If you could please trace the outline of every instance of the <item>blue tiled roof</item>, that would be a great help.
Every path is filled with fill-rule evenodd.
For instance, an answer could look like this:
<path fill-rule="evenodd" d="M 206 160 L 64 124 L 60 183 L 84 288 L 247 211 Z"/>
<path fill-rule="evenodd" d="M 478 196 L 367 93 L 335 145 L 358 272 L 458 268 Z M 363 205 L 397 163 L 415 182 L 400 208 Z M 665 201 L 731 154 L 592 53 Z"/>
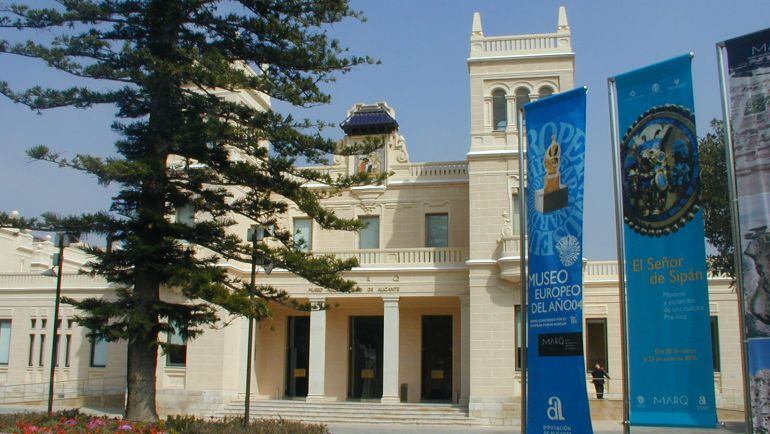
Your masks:
<path fill-rule="evenodd" d="M 354 112 L 340 125 L 347 135 L 381 134 L 388 133 L 398 128 L 398 123 L 384 110 L 370 110 Z"/>

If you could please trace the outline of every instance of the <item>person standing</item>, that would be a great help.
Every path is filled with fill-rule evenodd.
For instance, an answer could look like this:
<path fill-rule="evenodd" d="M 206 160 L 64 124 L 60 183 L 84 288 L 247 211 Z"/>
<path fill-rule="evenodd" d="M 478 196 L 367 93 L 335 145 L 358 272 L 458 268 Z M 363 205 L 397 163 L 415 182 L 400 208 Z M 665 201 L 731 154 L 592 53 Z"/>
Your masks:
<path fill-rule="evenodd" d="M 605 378 L 610 379 L 603 367 L 598 363 L 596 363 L 594 368 L 591 372 L 593 379 L 592 381 L 595 387 L 597 399 L 603 399 Z"/>

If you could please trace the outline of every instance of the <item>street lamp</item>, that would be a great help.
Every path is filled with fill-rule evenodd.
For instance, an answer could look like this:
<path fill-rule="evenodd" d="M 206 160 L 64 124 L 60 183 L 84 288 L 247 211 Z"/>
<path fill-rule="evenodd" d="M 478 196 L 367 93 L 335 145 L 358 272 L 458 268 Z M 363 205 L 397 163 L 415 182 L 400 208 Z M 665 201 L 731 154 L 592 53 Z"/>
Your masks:
<path fill-rule="evenodd" d="M 252 242 L 251 269 L 249 292 L 250 299 L 254 294 L 256 269 L 260 256 L 256 246 L 264 239 L 265 232 L 263 227 L 256 225 L 249 228 L 247 232 L 247 241 Z M 246 394 L 245 398 L 244 419 L 244 426 L 248 426 L 249 422 L 251 385 L 252 355 L 253 347 L 254 321 L 253 316 L 249 315 L 249 320 L 247 350 Z M 267 275 L 270 274 L 274 266 L 271 260 L 263 258 L 262 264 Z"/>
<path fill-rule="evenodd" d="M 61 286 L 63 270 L 63 260 L 64 248 L 70 245 L 74 237 L 71 234 L 58 232 L 54 240 L 54 244 L 59 250 L 57 254 L 54 254 L 53 265 L 58 266 L 55 300 L 53 327 L 52 349 L 50 366 L 49 385 L 48 402 L 47 409 L 48 413 L 53 413 L 53 402 L 55 367 L 57 359 L 58 345 L 59 312 L 61 293 Z"/>

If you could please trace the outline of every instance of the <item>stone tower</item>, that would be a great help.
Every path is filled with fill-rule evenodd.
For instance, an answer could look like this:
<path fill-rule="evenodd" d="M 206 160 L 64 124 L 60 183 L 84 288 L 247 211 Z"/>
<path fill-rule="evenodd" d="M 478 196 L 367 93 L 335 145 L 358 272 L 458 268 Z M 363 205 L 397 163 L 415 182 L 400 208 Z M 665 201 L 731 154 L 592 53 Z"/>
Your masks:
<path fill-rule="evenodd" d="M 519 416 L 520 374 L 518 368 L 520 354 L 514 310 L 518 308 L 520 297 L 518 215 L 518 155 L 519 151 L 517 109 L 527 102 L 574 87 L 574 54 L 572 50 L 571 35 L 565 8 L 561 6 L 555 33 L 508 36 L 485 36 L 479 12 L 473 16 L 468 63 L 470 82 L 471 147 L 468 155 L 470 222 L 469 232 L 470 252 L 469 268 L 470 338 L 470 379 L 468 400 L 470 415 L 493 424 L 510 423 Z"/>

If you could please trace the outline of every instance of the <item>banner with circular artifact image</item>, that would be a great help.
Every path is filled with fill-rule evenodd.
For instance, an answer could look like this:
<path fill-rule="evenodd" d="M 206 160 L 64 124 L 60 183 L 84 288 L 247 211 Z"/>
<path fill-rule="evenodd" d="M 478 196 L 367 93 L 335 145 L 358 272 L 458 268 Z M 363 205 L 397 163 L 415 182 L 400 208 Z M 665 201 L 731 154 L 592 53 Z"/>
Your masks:
<path fill-rule="evenodd" d="M 624 226 L 623 231 L 627 301 L 629 389 L 628 394 L 630 424 L 636 425 L 714 427 L 717 422 L 713 370 L 703 216 L 699 206 L 700 194 L 700 170 L 695 123 L 690 54 L 617 76 L 614 80 L 617 104 L 619 148 L 618 157 Z"/>

